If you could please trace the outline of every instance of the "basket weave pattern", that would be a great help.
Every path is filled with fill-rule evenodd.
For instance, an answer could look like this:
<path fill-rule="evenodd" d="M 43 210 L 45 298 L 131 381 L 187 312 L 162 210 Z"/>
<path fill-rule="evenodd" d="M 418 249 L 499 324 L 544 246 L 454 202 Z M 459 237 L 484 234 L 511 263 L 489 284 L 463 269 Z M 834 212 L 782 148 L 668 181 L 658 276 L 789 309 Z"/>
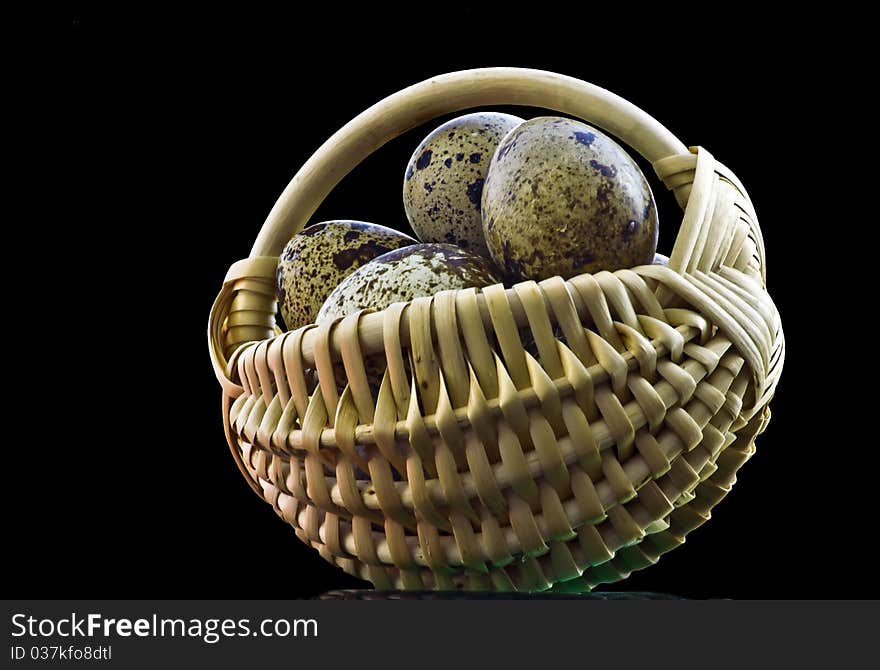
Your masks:
<path fill-rule="evenodd" d="M 650 126 L 648 131 L 619 129 L 620 136 L 639 147 L 685 211 L 669 267 L 651 266 L 515 285 L 453 291 L 280 334 L 274 324 L 274 255 L 256 252 L 231 267 L 211 314 L 209 336 L 212 359 L 223 390 L 223 419 L 229 446 L 249 484 L 324 558 L 383 589 L 579 590 L 622 579 L 682 543 L 730 489 L 770 416 L 768 404 L 782 368 L 784 342 L 778 313 L 766 290 L 764 246 L 752 204 L 738 178 L 703 149 L 686 150 Z M 304 184 L 320 180 L 320 153 L 328 146 L 353 165 L 376 146 L 350 147 L 344 140 L 360 136 L 357 118 L 327 144 L 293 181 L 270 218 L 276 229 L 262 248 L 272 250 L 309 217 L 317 199 Z M 620 101 L 611 94 L 559 75 L 507 69 L 456 73 L 434 81 L 450 88 L 482 83 L 480 96 L 496 97 L 527 79 L 552 108 L 585 115 L 547 94 L 569 85 L 596 113 L 596 99 Z M 377 395 L 371 388 L 366 370 L 378 361 L 385 370 Z M 440 101 L 443 92 L 424 84 L 412 88 Z M 442 104 L 462 107 L 484 98 L 475 96 Z M 340 391 L 337 370 L 343 365 L 349 384 Z M 535 345 L 524 348 L 521 331 L 527 329 Z M 597 112 L 604 127 L 615 110 Z M 504 101 L 529 101 L 525 95 L 500 96 Z M 411 114 L 397 126 L 424 121 Z M 378 124 L 367 110 L 359 122 Z"/>

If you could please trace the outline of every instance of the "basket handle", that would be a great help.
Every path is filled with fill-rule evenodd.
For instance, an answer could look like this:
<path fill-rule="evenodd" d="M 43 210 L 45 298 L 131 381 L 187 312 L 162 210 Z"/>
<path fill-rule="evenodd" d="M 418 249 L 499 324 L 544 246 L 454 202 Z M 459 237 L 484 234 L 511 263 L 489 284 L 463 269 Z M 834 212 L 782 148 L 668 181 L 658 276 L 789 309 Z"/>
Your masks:
<path fill-rule="evenodd" d="M 300 231 L 327 195 L 350 171 L 373 152 L 395 137 L 438 116 L 469 108 L 487 105 L 520 105 L 546 108 L 584 119 L 616 136 L 652 163 L 674 155 L 688 154 L 688 148 L 654 118 L 624 99 L 602 88 L 574 78 L 541 70 L 517 68 L 483 68 L 450 73 L 432 78 L 404 89 L 380 101 L 360 114 L 329 138 L 298 171 L 280 196 L 262 227 L 249 256 L 278 256 L 289 238 Z"/>

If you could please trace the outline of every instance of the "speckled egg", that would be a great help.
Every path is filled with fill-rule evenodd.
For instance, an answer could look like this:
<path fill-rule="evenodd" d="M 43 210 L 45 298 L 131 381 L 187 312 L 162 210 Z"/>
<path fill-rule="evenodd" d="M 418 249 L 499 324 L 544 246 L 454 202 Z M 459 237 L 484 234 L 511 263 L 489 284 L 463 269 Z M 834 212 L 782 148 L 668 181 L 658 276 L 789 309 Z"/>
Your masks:
<path fill-rule="evenodd" d="M 556 117 L 538 117 L 523 123 L 503 139 L 491 161 L 482 196 L 482 214 L 486 239 L 492 258 L 511 280 L 542 279 L 557 275 L 567 278 L 580 274 L 652 263 L 658 238 L 658 222 L 653 194 L 639 167 L 621 147 L 601 132 L 579 121 Z"/>
<path fill-rule="evenodd" d="M 344 316 L 361 309 L 370 308 L 380 310 L 395 302 L 408 301 L 418 297 L 432 296 L 442 290 L 489 286 L 500 281 L 491 265 L 486 259 L 449 244 L 420 244 L 389 252 L 369 262 L 346 278 L 329 296 L 317 315 L 317 321 Z"/>
<path fill-rule="evenodd" d="M 319 309 L 331 292 L 348 276 L 365 263 L 390 251 L 418 243 L 412 237 L 383 226 L 354 220 L 335 220 L 310 225 L 288 242 L 280 257 L 276 274 L 276 292 L 282 317 L 288 329 L 292 330 L 315 322 Z"/>
<path fill-rule="evenodd" d="M 657 265 L 668 266 L 669 261 L 669 257 L 668 257 L 663 254 L 659 253 L 655 253 L 653 260 L 651 264 Z"/>
<path fill-rule="evenodd" d="M 414 231 L 422 242 L 450 243 L 489 259 L 489 252 L 484 239 L 481 215 L 481 196 L 487 169 L 491 158 L 502 138 L 510 131 L 523 122 L 521 118 L 503 113 L 479 112 L 455 118 L 440 126 L 424 139 L 415 151 L 407 166 L 403 189 L 403 201 L 407 217 Z"/>

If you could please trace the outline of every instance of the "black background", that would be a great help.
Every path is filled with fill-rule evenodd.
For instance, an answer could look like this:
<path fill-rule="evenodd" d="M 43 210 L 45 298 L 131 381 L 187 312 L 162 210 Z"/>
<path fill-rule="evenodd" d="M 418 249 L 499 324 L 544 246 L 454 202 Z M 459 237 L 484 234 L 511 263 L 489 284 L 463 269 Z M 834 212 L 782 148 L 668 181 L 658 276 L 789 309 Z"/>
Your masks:
<path fill-rule="evenodd" d="M 806 33 L 795 42 L 787 31 L 755 21 L 728 29 L 676 20 L 669 28 L 633 12 L 600 18 L 584 8 L 544 10 L 542 21 L 487 9 L 445 6 L 445 11 L 335 8 L 257 21 L 229 12 L 207 16 L 68 14 L 46 28 L 51 48 L 25 75 L 49 118 L 47 160 L 56 189 L 35 204 L 55 223 L 51 239 L 42 240 L 58 270 L 47 296 L 49 371 L 29 375 L 34 387 L 50 383 L 51 398 L 21 389 L 36 416 L 8 448 L 7 528 L 12 566 L 7 588 L 20 597 L 290 598 L 364 584 L 325 564 L 246 486 L 227 451 L 220 419 L 220 393 L 208 359 L 205 332 L 209 309 L 230 263 L 246 256 L 264 218 L 297 167 L 341 125 L 384 96 L 432 75 L 470 67 L 512 65 L 554 70 L 604 86 L 645 109 L 686 143 L 703 145 L 738 175 L 752 195 L 766 238 L 769 289 L 780 309 L 787 338 L 787 359 L 769 427 L 733 491 L 707 523 L 656 565 L 609 589 L 653 590 L 693 597 L 752 598 L 863 597 L 880 595 L 871 573 L 872 507 L 861 501 L 874 482 L 872 415 L 860 404 L 869 394 L 853 375 L 874 344 L 850 331 L 847 300 L 869 300 L 847 268 L 866 215 L 846 212 L 846 201 L 876 198 L 849 178 L 854 168 L 836 151 L 848 129 L 829 117 L 848 105 L 844 82 L 815 84 L 827 58 Z M 314 219 L 357 218 L 406 229 L 399 190 L 406 159 L 432 124 L 396 139 L 356 169 L 331 195 Z M 675 202 L 643 164 L 657 196 L 662 228 L 660 250 L 669 253 L 679 216 Z"/>

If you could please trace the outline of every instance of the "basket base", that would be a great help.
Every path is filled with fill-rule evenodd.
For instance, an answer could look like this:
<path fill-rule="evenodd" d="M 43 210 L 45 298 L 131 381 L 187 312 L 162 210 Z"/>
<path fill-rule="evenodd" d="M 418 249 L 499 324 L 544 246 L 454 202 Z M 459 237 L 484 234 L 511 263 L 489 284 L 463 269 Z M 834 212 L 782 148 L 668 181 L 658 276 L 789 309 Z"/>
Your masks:
<path fill-rule="evenodd" d="M 556 593 L 492 592 L 470 591 L 441 591 L 415 590 L 411 591 L 397 590 L 382 591 L 367 589 L 348 589 L 344 590 L 332 590 L 321 594 L 313 599 L 320 600 L 684 600 L 685 598 L 675 595 L 651 592 L 628 591 L 614 592 Z"/>

